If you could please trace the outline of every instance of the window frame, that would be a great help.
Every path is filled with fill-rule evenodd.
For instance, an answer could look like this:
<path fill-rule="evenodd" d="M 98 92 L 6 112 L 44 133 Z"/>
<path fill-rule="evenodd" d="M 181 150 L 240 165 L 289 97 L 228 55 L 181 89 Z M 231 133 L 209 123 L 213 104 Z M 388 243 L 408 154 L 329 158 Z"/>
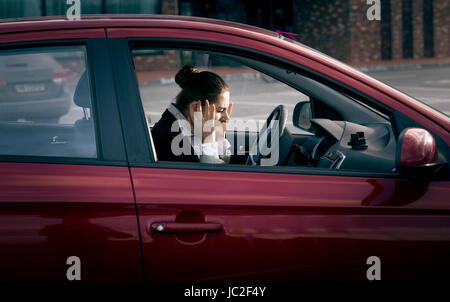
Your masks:
<path fill-rule="evenodd" d="M 0 45 L 0 51 L 21 49 L 40 48 L 47 50 L 75 46 L 83 46 L 85 49 L 86 65 L 85 67 L 89 74 L 90 89 L 91 97 L 91 114 L 94 124 L 95 139 L 97 154 L 95 158 L 79 157 L 49 156 L 9 155 L 0 155 L 0 162 L 42 163 L 61 164 L 75 164 L 109 166 L 127 166 L 127 162 L 125 148 L 120 127 L 120 119 L 117 107 L 114 91 L 109 91 L 103 88 L 114 86 L 111 74 L 111 62 L 108 56 L 108 48 L 106 38 L 76 38 L 78 39 L 63 40 L 59 39 L 53 40 L 44 40 L 7 43 Z M 116 126 L 110 126 L 116 124 Z"/>
<path fill-rule="evenodd" d="M 155 161 L 155 152 L 150 132 L 147 128 L 147 121 L 140 97 L 140 92 L 131 51 L 135 45 L 157 48 L 196 50 L 221 54 L 246 57 L 263 62 L 304 75 L 341 93 L 356 98 L 360 102 L 374 109 L 375 113 L 379 111 L 390 119 L 395 138 L 397 138 L 399 133 L 402 129 L 396 126 L 396 120 L 392 109 L 359 91 L 345 85 L 316 71 L 308 69 L 281 58 L 272 58 L 263 52 L 239 46 L 227 45 L 222 43 L 200 40 L 176 38 L 133 37 L 131 38 L 108 38 L 116 46 L 111 49 L 111 56 L 116 63 L 113 67 L 116 82 L 125 82 L 124 87 L 128 86 L 132 91 L 118 93 L 119 105 L 121 109 L 124 131 L 130 167 L 193 170 L 274 173 L 313 175 L 346 176 L 387 178 L 401 178 L 410 177 L 406 175 L 401 175 L 395 172 L 382 172 L 326 169 L 314 167 L 291 166 L 256 167 L 237 164 L 219 165 L 202 163 Z M 124 105 L 124 95 L 129 96 L 127 105 L 135 108 L 126 108 L 127 113 L 122 112 Z M 130 125 L 134 119 L 139 121 L 134 126 Z M 137 129 L 137 124 L 141 124 L 141 129 Z M 119 63 L 120 57 L 126 59 Z M 279 81 L 284 82 L 278 78 L 273 77 Z M 144 136 L 138 140 L 139 135 Z"/>

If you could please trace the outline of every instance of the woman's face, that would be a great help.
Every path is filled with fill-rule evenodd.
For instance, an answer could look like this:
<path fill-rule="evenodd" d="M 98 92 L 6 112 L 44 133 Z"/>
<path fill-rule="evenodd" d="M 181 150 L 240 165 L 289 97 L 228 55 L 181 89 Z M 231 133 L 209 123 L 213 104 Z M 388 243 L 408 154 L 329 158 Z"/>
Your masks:
<path fill-rule="evenodd" d="M 229 102 L 230 96 L 230 92 L 228 91 L 224 91 L 221 95 L 220 93 L 218 100 L 214 103 L 216 110 L 216 114 L 215 119 L 220 121 L 221 123 L 225 123 L 229 120 L 231 112 L 229 109 L 230 107 L 230 100 Z"/>
<path fill-rule="evenodd" d="M 230 93 L 227 89 L 219 95 L 215 103 L 210 102 L 210 106 L 213 105 L 215 106 L 215 120 L 217 120 L 224 124 L 229 120 L 231 114 L 230 97 Z M 197 102 L 191 102 L 188 116 L 188 120 L 193 127 L 194 116 L 194 112 L 201 111 L 197 107 Z M 202 111 L 205 111 L 205 106 L 202 106 Z"/>

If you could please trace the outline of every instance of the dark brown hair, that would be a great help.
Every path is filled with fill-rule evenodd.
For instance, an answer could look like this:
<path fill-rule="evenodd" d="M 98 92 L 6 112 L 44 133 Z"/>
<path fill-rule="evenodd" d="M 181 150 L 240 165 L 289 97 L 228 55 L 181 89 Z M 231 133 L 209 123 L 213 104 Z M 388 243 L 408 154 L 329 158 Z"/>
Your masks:
<path fill-rule="evenodd" d="M 229 90 L 229 87 L 221 77 L 215 73 L 207 71 L 200 72 L 195 66 L 187 65 L 178 71 L 175 77 L 175 81 L 182 89 L 176 98 L 176 104 L 179 110 L 184 113 L 188 110 L 190 103 L 200 100 L 204 106 L 205 100 L 208 100 L 211 105 L 216 102 L 220 94 Z"/>

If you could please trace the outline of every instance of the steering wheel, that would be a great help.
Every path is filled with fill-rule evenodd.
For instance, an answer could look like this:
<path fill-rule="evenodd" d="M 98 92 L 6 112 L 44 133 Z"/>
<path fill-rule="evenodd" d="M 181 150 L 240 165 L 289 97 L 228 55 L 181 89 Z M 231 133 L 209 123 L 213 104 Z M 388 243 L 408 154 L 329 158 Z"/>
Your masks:
<path fill-rule="evenodd" d="M 266 121 L 260 131 L 257 138 L 251 147 L 249 155 L 247 159 L 246 165 L 260 165 L 264 166 L 275 165 L 278 163 L 280 140 L 285 130 L 288 112 L 286 108 L 282 105 L 279 105 L 270 113 Z"/>

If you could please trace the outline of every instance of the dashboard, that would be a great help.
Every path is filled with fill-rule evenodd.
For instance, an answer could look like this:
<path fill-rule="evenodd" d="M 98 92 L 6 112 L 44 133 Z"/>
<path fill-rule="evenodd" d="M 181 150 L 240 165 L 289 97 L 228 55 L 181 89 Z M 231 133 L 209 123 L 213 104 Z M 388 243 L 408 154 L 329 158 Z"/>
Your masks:
<path fill-rule="evenodd" d="M 359 170 L 387 172 L 395 170 L 395 163 L 396 141 L 390 124 L 386 123 L 379 123 L 357 124 L 345 121 L 336 121 L 328 119 L 310 119 L 314 130 L 314 134 L 305 138 L 300 144 L 296 144 L 292 146 L 293 151 L 289 162 L 299 165 L 314 166 L 322 168 Z"/>

